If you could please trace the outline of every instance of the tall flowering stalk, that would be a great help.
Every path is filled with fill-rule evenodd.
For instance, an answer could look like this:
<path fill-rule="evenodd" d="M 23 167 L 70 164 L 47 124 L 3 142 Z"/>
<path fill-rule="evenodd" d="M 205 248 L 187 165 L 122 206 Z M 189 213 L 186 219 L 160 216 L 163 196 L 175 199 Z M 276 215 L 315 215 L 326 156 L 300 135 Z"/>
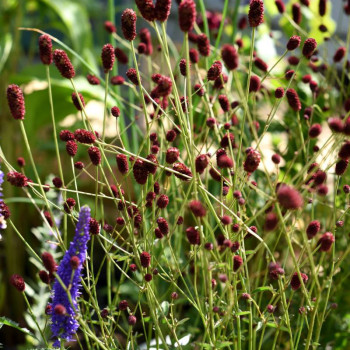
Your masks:
<path fill-rule="evenodd" d="M 82 269 L 87 250 L 87 243 L 90 238 L 89 231 L 90 213 L 90 209 L 86 206 L 81 208 L 74 238 L 64 256 L 57 270 L 57 278 L 54 284 L 52 294 L 52 307 L 51 328 L 53 336 L 58 339 L 53 343 L 55 347 L 60 347 L 60 339 L 71 340 L 79 326 L 75 317 L 78 305 L 77 300 L 80 293 L 79 289 L 81 285 L 80 281 Z M 65 289 L 62 284 L 66 287 Z"/>

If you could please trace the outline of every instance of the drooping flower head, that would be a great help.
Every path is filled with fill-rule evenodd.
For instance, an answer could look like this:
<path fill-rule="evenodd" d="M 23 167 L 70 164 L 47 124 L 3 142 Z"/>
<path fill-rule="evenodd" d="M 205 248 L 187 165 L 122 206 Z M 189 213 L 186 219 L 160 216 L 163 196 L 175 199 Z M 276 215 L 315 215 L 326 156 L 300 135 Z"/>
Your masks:
<path fill-rule="evenodd" d="M 52 321 L 51 328 L 53 335 L 57 339 L 54 343 L 54 347 L 60 347 L 60 339 L 70 341 L 77 330 L 79 326 L 75 316 L 78 308 L 77 298 L 80 294 L 79 290 L 81 285 L 80 281 L 83 264 L 85 260 L 87 248 L 87 243 L 90 238 L 89 232 L 90 210 L 87 206 L 81 208 L 77 225 L 76 226 L 75 235 L 58 268 L 57 273 L 63 283 L 67 288 L 70 284 L 70 292 L 73 308 L 70 302 L 67 293 L 58 280 L 55 281 L 52 293 L 52 301 L 51 306 L 54 311 L 59 304 L 64 307 L 66 312 L 63 314 L 59 312 L 52 312 L 51 321 Z M 72 269 L 71 258 L 76 256 L 80 262 L 79 266 L 75 266 Z"/>

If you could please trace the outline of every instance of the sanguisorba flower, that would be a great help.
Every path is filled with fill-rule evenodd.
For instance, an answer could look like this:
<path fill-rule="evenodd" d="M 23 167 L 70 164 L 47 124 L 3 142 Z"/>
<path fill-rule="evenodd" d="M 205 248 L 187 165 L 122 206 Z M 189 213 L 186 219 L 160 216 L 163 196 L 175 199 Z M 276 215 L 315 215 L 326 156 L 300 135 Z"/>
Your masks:
<path fill-rule="evenodd" d="M 18 119 L 23 120 L 25 115 L 25 105 L 23 93 L 19 86 L 15 84 L 12 84 L 8 86 L 7 91 L 7 98 L 9 107 L 12 115 L 14 119 Z"/>
<path fill-rule="evenodd" d="M 54 342 L 54 347 L 59 347 L 61 338 L 69 342 L 79 327 L 76 317 L 76 312 L 78 308 L 77 298 L 80 294 L 79 290 L 81 285 L 80 280 L 84 261 L 86 256 L 87 244 L 90 238 L 89 232 L 90 210 L 87 206 L 81 208 L 77 225 L 76 226 L 75 235 L 58 268 L 57 275 L 66 287 L 70 286 L 70 294 L 73 306 L 70 303 L 68 294 L 57 279 L 54 284 L 52 294 L 52 301 L 51 305 L 53 311 L 58 305 L 62 305 L 66 311 L 64 314 L 52 311 L 51 322 L 52 320 L 51 329 L 54 337 L 58 339 Z M 71 258 L 75 256 L 78 257 L 80 262 L 79 266 L 75 266 L 72 269 Z"/>
<path fill-rule="evenodd" d="M 49 35 L 44 34 L 39 37 L 39 55 L 41 60 L 43 64 L 48 65 L 50 65 L 51 64 L 53 60 L 52 43 L 51 39 Z"/>
<path fill-rule="evenodd" d="M 75 70 L 69 58 L 64 50 L 56 49 L 53 54 L 53 59 L 56 66 L 60 73 L 64 78 L 71 79 L 75 76 Z"/>
<path fill-rule="evenodd" d="M 264 7 L 263 0 L 251 0 L 250 3 L 249 11 L 248 16 L 249 23 L 251 27 L 256 27 L 260 25 L 263 21 L 264 17 Z"/>
<path fill-rule="evenodd" d="M 184 32 L 190 32 L 193 28 L 194 24 L 196 20 L 196 6 L 194 1 L 192 0 L 182 0 L 180 4 L 178 9 L 179 19 L 179 23 L 180 29 Z"/>
<path fill-rule="evenodd" d="M 151 22 L 154 21 L 156 15 L 155 8 L 153 4 L 153 0 L 135 0 L 135 2 L 137 6 L 140 13 L 144 19 Z"/>
<path fill-rule="evenodd" d="M 156 3 L 155 7 L 156 19 L 162 22 L 166 21 L 168 18 L 170 14 L 171 6 L 171 0 L 157 0 Z"/>
<path fill-rule="evenodd" d="M 133 41 L 136 37 L 136 18 L 137 20 L 136 13 L 131 9 L 127 9 L 123 11 L 121 18 L 121 25 L 123 33 L 125 39 L 129 41 Z"/>

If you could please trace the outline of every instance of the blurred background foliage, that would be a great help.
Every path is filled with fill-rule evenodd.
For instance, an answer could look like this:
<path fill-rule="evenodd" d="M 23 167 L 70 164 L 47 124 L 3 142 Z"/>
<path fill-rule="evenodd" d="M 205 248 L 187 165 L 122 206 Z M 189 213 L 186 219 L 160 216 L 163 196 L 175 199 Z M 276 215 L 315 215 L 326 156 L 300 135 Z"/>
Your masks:
<path fill-rule="evenodd" d="M 0 0 L 0 142 L 4 152 L 11 164 L 15 164 L 17 157 L 22 156 L 26 159 L 27 155 L 23 153 L 22 139 L 17 124 L 13 123 L 7 108 L 6 89 L 9 83 L 25 84 L 26 114 L 25 125 L 36 160 L 39 172 L 44 179 L 51 174 L 58 175 L 52 131 L 45 71 L 37 55 L 38 32 L 19 30 L 20 27 L 37 28 L 56 37 L 81 56 L 85 63 L 69 54 L 77 71 L 76 84 L 86 101 L 93 100 L 103 101 L 104 88 L 89 85 L 85 78 L 86 74 L 100 71 L 100 53 L 102 45 L 108 42 L 115 44 L 103 25 L 106 20 L 112 20 L 119 26 L 120 13 L 126 6 L 135 7 L 132 0 L 122 1 L 59 0 Z M 4 240 L 0 244 L 0 314 L 17 321 L 22 326 L 26 326 L 24 315 L 25 308 L 22 299 L 18 297 L 8 284 L 9 277 L 14 273 L 22 274 L 29 283 L 35 285 L 37 269 L 30 263 L 24 246 L 9 226 L 4 235 Z M 34 237 L 31 231 L 33 227 L 41 227 L 42 221 L 32 205 L 23 202 L 21 190 L 5 185 L 4 194 L 12 210 L 12 220 L 23 235 L 33 246 L 40 246 L 39 236 Z M 60 124 L 68 115 L 77 114 L 71 100 L 71 86 L 69 82 L 62 79 L 56 69 L 51 69 L 52 86 L 56 121 Z M 330 320 L 323 331 L 330 340 L 335 340 L 334 349 L 346 349 L 348 345 L 348 335 L 350 331 L 350 311 L 341 307 L 330 315 Z M 18 349 L 15 344 L 24 343 L 25 335 L 10 327 L 3 327 L 0 331 L 0 343 L 6 344 L 6 349 Z M 344 36 L 343 30 L 348 21 L 337 17 L 342 6 L 342 0 L 334 0 L 333 6 L 334 21 L 328 15 L 327 26 L 332 33 L 337 23 L 341 31 L 339 35 Z M 268 16 L 265 26 L 267 40 L 270 28 L 276 31 L 282 29 L 286 36 L 291 35 L 292 28 L 285 18 L 269 23 Z M 350 281 L 347 274 L 342 285 L 342 290 L 336 290 L 343 305 L 350 305 Z M 312 23 L 314 37 L 322 41 L 317 30 L 319 25 L 318 18 L 305 11 L 303 20 Z M 223 1 L 204 1 L 208 9 L 217 10 L 222 9 Z M 266 9 L 272 16 L 276 11 L 273 0 L 265 1 Z M 169 35 L 177 40 L 176 25 L 169 23 Z M 123 284 L 121 292 L 137 295 Z M 225 29 L 226 35 L 231 35 L 234 26 L 227 25 Z M 68 159 L 64 159 L 63 165 L 67 165 L 67 172 L 71 174 Z M 29 167 L 27 176 L 33 177 Z M 319 211 L 330 209 L 320 206 Z M 75 121 L 75 127 L 79 127 L 79 121 Z M 292 158 L 294 154 L 289 154 L 286 159 Z M 279 52 L 281 48 L 277 46 L 275 52 Z M 60 143 L 63 153 L 65 146 Z M 53 48 L 61 48 L 56 43 Z M 350 180 L 349 175 L 343 180 Z M 276 138 L 273 142 L 280 142 Z M 173 12 L 176 7 L 174 3 Z"/>

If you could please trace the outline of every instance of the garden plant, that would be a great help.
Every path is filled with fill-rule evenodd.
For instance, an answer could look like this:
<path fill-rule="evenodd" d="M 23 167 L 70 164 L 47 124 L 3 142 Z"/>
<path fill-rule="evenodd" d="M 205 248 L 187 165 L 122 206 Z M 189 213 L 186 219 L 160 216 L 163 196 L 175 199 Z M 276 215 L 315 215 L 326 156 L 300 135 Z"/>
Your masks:
<path fill-rule="evenodd" d="M 30 79 L 13 78 L 2 93 L 7 104 L 0 107 L 16 139 L 0 138 L 0 246 L 15 236 L 17 247 L 7 252 L 22 262 L 12 266 L 10 279 L 0 274 L 1 288 L 25 305 L 19 319 L 0 314 L 0 333 L 4 349 L 128 349 L 350 349 L 349 253 L 350 177 L 347 173 L 350 156 L 350 25 L 350 1 L 304 0 L 283 1 L 279 0 L 222 1 L 222 11 L 212 11 L 206 0 L 130 0 L 122 9 L 109 0 L 109 15 L 104 17 L 104 41 L 88 56 L 82 47 L 80 52 L 54 32 L 43 30 L 38 22 L 30 28 L 18 23 L 16 30 L 29 36 L 35 44 L 32 53 L 38 62 Z M 39 85 L 43 98 L 40 104 L 34 104 L 31 90 Z M 349 28 L 345 39 L 336 34 L 340 19 Z M 24 335 L 16 345 L 5 336 L 10 331 L 15 335 Z M 338 21 L 331 17 L 332 7 L 339 16 Z M 92 102 L 100 106 L 96 117 Z M 40 117 L 41 123 L 31 124 L 31 120 Z M 48 127 L 38 134 L 42 122 Z"/>

